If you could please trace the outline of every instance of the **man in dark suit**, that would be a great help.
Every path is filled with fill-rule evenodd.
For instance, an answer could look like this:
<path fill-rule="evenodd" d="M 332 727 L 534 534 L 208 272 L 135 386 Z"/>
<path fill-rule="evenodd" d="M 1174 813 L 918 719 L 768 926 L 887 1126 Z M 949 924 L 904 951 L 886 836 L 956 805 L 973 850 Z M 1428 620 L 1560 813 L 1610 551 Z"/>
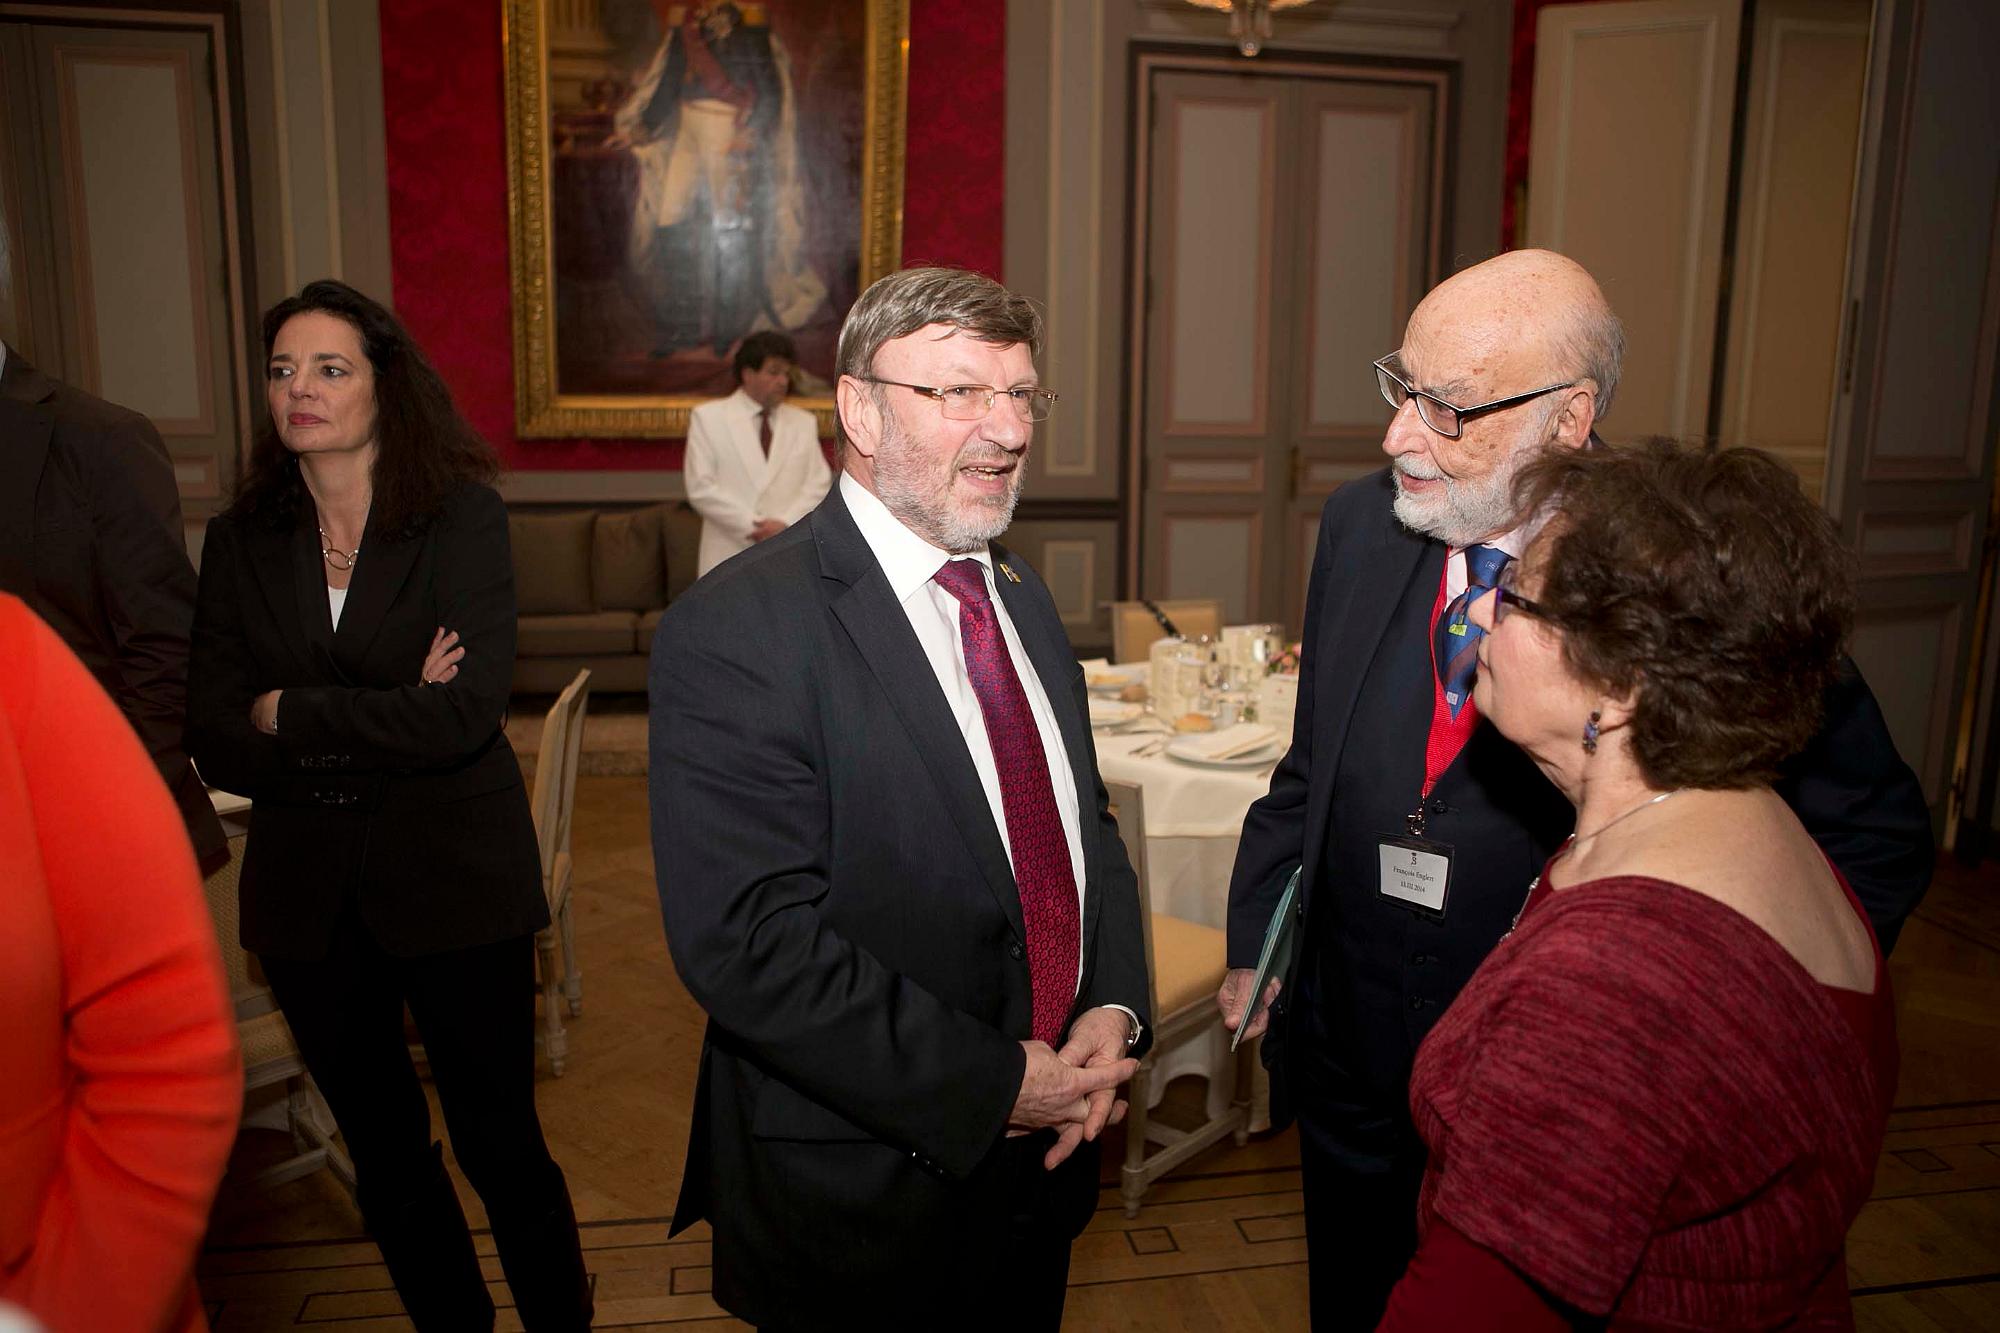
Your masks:
<path fill-rule="evenodd" d="M 197 582 L 185 546 L 178 492 L 167 450 L 153 426 L 142 416 L 64 385 L 34 368 L 13 349 L 0 342 L 0 590 L 20 596 L 61 635 L 118 705 L 148 750 L 175 799 L 203 869 L 208 873 L 229 861 L 226 839 L 204 788 L 183 747 L 188 642 Z"/>
<path fill-rule="evenodd" d="M 1058 1327 L 1071 1245 L 1096 1206 L 1098 1132 L 1121 1111 L 1113 1099 L 1144 1043 L 1147 984 L 1136 885 L 1096 773 L 1082 675 L 1045 587 L 1021 558 L 993 541 L 1010 520 L 1033 427 L 1054 402 L 1035 382 L 1042 323 L 1032 305 L 976 273 L 917 268 L 879 280 L 853 307 L 839 339 L 837 402 L 845 471 L 835 491 L 803 522 L 727 561 L 667 611 L 654 642 L 650 684 L 653 841 L 667 935 L 681 978 L 709 1015 L 676 1230 L 703 1216 L 713 1224 L 715 1299 L 760 1327 Z"/>
<path fill-rule="evenodd" d="M 1246 822 L 1230 890 L 1229 978 L 1219 998 L 1226 1016 L 1240 1014 L 1263 932 L 1292 867 L 1303 864 L 1303 942 L 1290 990 L 1273 1007 L 1265 1050 L 1277 1103 L 1290 1101 L 1300 1125 L 1314 1329 L 1373 1328 L 1415 1247 L 1416 1198 L 1425 1156 L 1408 1114 L 1408 1081 L 1417 1046 L 1509 926 L 1534 878 L 1571 829 L 1572 810 L 1527 758 L 1478 719 L 1468 694 L 1476 639 L 1459 615 L 1523 549 L 1509 494 L 1518 466 L 1544 448 L 1584 447 L 1615 391 L 1624 338 L 1595 281 L 1569 259 L 1524 250 L 1466 269 L 1432 292 L 1411 317 L 1402 348 L 1376 365 L 1383 393 L 1398 409 L 1384 442 L 1392 467 L 1344 487 L 1325 505 L 1308 599 L 1294 745 Z M 1933 849 L 1923 792 L 1896 752 L 1872 695 L 1851 666 L 1828 697 L 1824 727 L 1778 788 L 1851 882 L 1887 945 L 1928 884 Z M 1392 873 L 1414 852 L 1450 866 L 1428 883 Z"/>

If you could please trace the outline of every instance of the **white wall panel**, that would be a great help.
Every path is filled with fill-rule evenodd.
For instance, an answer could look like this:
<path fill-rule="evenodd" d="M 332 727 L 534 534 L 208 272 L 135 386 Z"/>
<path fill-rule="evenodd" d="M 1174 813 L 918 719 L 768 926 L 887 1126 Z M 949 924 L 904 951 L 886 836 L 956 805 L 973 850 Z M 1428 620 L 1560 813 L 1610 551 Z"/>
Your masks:
<path fill-rule="evenodd" d="M 1318 116 L 1317 195 L 1313 243 L 1310 425 L 1314 427 L 1365 424 L 1380 426 L 1388 414 L 1367 365 L 1399 344 L 1409 278 L 1410 211 L 1414 205 L 1409 167 L 1411 114 L 1329 109 Z"/>
<path fill-rule="evenodd" d="M 194 171 L 187 67 L 184 61 L 66 52 L 62 59 L 67 78 L 65 149 L 72 155 L 74 203 L 83 225 L 79 261 L 87 270 L 87 353 L 94 361 L 95 393 L 152 418 L 169 434 L 182 422 L 201 432 L 212 428 L 204 357 L 208 335 L 200 293 L 204 282 L 201 238 L 196 231 L 190 187 Z"/>
<path fill-rule="evenodd" d="M 1273 125 L 1266 105 L 1189 101 L 1177 107 L 1176 176 L 1173 205 L 1176 246 L 1172 270 L 1169 403 L 1173 424 L 1257 426 L 1264 408 L 1262 330 L 1267 324 L 1268 173 Z"/>

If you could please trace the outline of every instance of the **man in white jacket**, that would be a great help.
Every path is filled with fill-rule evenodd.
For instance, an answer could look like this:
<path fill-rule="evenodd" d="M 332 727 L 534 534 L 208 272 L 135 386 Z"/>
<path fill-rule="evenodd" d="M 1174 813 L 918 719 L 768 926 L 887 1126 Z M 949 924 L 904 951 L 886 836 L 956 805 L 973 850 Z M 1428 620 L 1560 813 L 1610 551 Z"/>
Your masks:
<path fill-rule="evenodd" d="M 785 403 L 796 353 L 790 338 L 768 330 L 745 337 L 733 361 L 739 388 L 726 398 L 703 404 L 692 412 L 684 466 L 688 498 L 703 520 L 698 560 L 698 577 L 742 550 L 781 531 L 814 509 L 827 493 L 832 482 L 811 413 Z"/>

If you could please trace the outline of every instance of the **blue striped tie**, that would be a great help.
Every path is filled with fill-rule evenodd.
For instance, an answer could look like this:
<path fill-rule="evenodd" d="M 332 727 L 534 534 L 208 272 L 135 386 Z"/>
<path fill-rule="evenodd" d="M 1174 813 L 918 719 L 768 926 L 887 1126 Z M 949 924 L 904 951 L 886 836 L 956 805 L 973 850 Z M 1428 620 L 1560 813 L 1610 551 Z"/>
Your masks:
<path fill-rule="evenodd" d="M 1433 630 L 1435 668 L 1451 716 L 1455 719 L 1471 693 L 1477 666 L 1476 648 L 1484 631 L 1469 621 L 1467 613 L 1473 601 L 1491 591 L 1511 556 L 1495 546 L 1475 545 L 1464 549 L 1468 587 L 1448 604 Z"/>

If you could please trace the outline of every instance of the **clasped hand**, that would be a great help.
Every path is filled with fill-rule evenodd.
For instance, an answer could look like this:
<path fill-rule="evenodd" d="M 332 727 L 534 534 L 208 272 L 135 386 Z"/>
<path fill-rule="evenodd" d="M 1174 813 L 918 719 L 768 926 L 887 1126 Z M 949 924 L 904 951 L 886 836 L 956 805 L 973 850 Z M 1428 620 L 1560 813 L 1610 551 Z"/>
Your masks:
<path fill-rule="evenodd" d="M 1059 1129 L 1057 1140 L 1044 1157 L 1044 1167 L 1051 1170 L 1068 1158 L 1083 1141 L 1094 1141 L 1106 1126 L 1120 1123 L 1128 1104 L 1116 1096 L 1116 1089 L 1136 1073 L 1139 1062 L 1124 1055 L 1129 1025 L 1126 1016 L 1116 1009 L 1098 1008 L 1086 1012 L 1072 1027 L 1067 1041 L 1059 1051 L 1040 1041 L 1022 1042 L 1027 1058 L 1021 1089 L 1009 1118 L 1010 1134 L 1050 1127 Z"/>

